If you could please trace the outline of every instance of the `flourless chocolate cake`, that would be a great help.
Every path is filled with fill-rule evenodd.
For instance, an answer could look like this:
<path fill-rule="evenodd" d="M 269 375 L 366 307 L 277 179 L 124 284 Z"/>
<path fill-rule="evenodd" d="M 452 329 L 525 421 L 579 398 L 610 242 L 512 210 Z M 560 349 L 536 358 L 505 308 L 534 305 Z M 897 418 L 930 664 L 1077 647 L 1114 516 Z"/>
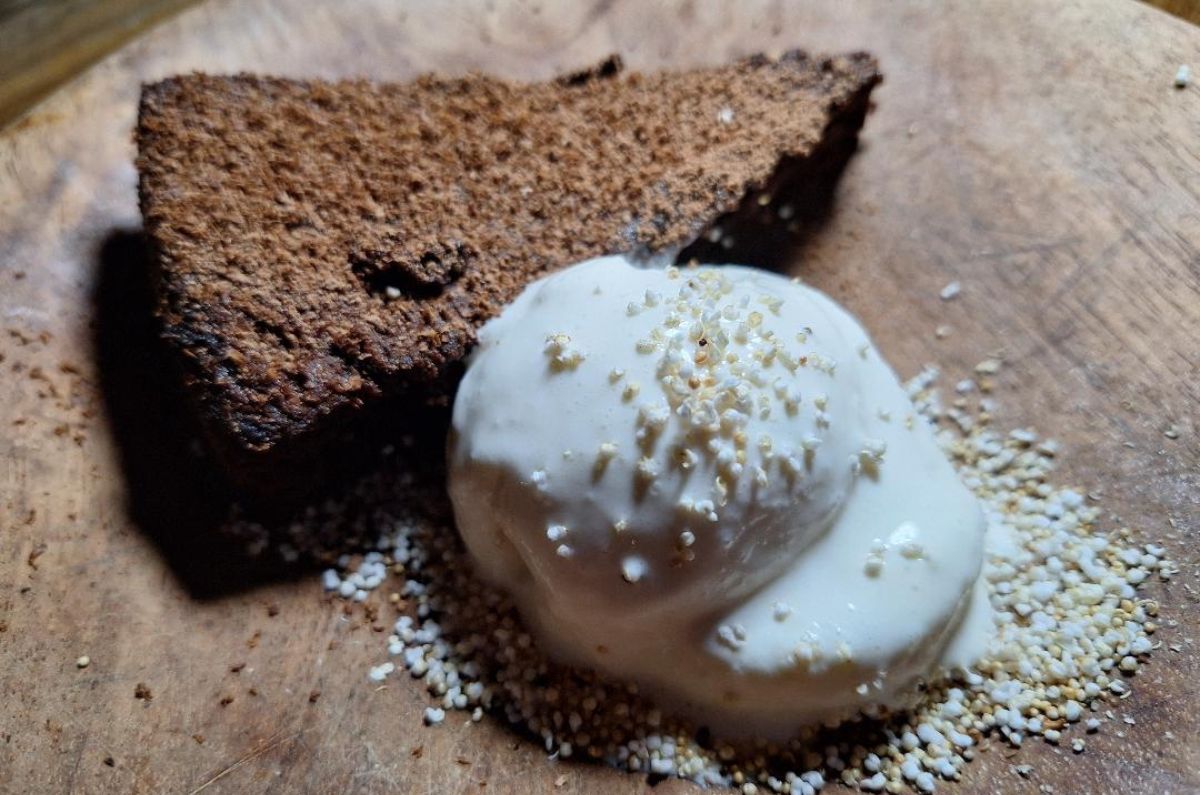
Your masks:
<path fill-rule="evenodd" d="M 524 84 L 478 75 L 452 79 L 427 76 L 408 83 L 322 82 L 247 76 L 179 76 L 144 87 L 137 131 L 140 204 L 158 260 L 159 310 L 166 340 L 180 353 L 186 382 L 212 441 L 234 481 L 251 490 L 272 491 L 275 483 L 317 471 L 333 440 L 380 405 L 445 402 L 479 327 L 533 279 L 549 271 L 603 253 L 642 251 L 674 256 L 717 226 L 776 223 L 787 201 L 823 174 L 839 171 L 854 148 L 879 73 L 874 59 L 864 53 L 820 59 L 795 50 L 777 58 L 755 56 L 727 66 L 650 74 L 625 73 L 616 57 L 595 68 L 548 82 Z"/>

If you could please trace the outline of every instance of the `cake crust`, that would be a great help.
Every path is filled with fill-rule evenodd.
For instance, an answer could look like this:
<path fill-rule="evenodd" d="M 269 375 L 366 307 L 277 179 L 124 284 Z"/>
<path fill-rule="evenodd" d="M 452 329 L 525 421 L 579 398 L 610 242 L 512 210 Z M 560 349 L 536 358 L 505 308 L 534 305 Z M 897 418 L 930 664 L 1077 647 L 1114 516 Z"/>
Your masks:
<path fill-rule="evenodd" d="M 480 75 L 451 79 L 428 76 L 406 83 L 304 81 L 252 76 L 182 75 L 143 87 L 137 131 L 140 209 L 158 259 L 159 311 L 166 340 L 181 354 L 185 380 L 210 436 L 240 481 L 260 479 L 262 467 L 301 463 L 315 444 L 382 399 L 446 400 L 478 329 L 530 281 L 554 269 L 589 257 L 620 251 L 672 252 L 683 248 L 754 192 L 776 188 L 779 174 L 817 152 L 835 125 L 856 134 L 879 72 L 868 54 L 816 59 L 796 50 L 775 59 L 757 56 L 723 67 L 651 74 L 625 73 L 618 59 L 547 83 L 521 84 Z"/>

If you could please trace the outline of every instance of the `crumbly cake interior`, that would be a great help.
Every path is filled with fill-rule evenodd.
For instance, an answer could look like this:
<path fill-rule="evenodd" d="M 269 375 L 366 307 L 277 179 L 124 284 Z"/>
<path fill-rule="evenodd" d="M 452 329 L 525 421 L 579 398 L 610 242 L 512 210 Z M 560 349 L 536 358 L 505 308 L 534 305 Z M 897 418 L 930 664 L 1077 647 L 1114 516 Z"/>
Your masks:
<path fill-rule="evenodd" d="M 879 77 L 875 61 L 864 53 L 820 60 L 793 51 L 775 59 L 755 57 L 724 67 L 645 75 L 623 74 L 618 60 L 550 83 L 519 84 L 482 76 L 385 84 L 192 75 L 167 79 L 144 88 L 137 133 L 141 207 L 159 262 L 159 311 L 169 343 L 180 352 L 187 386 L 209 434 L 237 480 L 263 483 L 265 472 L 306 469 L 381 398 L 445 399 L 479 327 L 532 279 L 556 267 L 609 251 L 678 249 L 755 196 L 751 209 L 770 216 L 788 187 L 833 135 L 846 157 Z"/>

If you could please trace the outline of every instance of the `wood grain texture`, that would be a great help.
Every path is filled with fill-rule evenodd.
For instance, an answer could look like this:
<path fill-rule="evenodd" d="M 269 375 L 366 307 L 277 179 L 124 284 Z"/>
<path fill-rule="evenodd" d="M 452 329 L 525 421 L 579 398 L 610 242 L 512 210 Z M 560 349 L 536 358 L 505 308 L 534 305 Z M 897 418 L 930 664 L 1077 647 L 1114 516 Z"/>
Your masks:
<path fill-rule="evenodd" d="M 56 88 L 123 44 L 189 5 L 196 0 L 0 0 L 0 127 L 8 123 Z"/>
<path fill-rule="evenodd" d="M 0 0 L 0 126 L 10 123 L 53 90 L 108 53 L 197 0 Z M 1200 0 L 1143 0 L 1193 23 L 1200 24 Z"/>
<path fill-rule="evenodd" d="M 579 5 L 507 2 L 323 4 L 309 0 L 219 0 L 190 10 L 99 64 L 0 135 L 0 660 L 0 790 L 15 792 L 562 792 L 642 792 L 646 779 L 580 764 L 558 764 L 495 721 L 422 728 L 423 692 L 401 676 L 379 689 L 364 674 L 383 655 L 383 639 L 359 618 L 326 601 L 314 577 L 260 576 L 212 539 L 143 531 L 131 518 L 129 484 L 140 469 L 187 478 L 155 443 L 131 449 L 129 430 L 114 433 L 113 416 L 153 437 L 164 410 L 156 384 L 160 363 L 139 347 L 113 345 L 109 325 L 145 330 L 137 311 L 98 320 L 96 310 L 135 290 L 119 231 L 138 228 L 130 136 L 139 82 L 190 69 L 405 78 L 422 71 L 480 68 L 536 79 L 620 51 L 632 67 L 679 66 L 797 44 L 820 50 L 871 49 L 888 75 L 829 222 L 798 254 L 795 269 L 858 312 L 888 358 L 906 375 L 934 360 L 953 378 L 998 351 L 1007 363 L 998 377 L 1002 427 L 1034 426 L 1066 443 L 1060 479 L 1103 494 L 1106 527 L 1126 525 L 1167 544 L 1185 571 L 1170 584 L 1151 588 L 1177 626 L 1159 630 L 1163 644 L 1118 710 L 1138 721 L 1089 738 L 1086 754 L 1035 744 L 1013 756 L 997 748 L 972 765 L 961 792 L 1010 792 L 1188 792 L 1200 789 L 1198 541 L 1200 537 L 1200 345 L 1200 90 L 1171 87 L 1176 66 L 1200 53 L 1200 30 L 1147 7 L 1125 1 L 1010 4 L 747 2 L 733 6 L 615 0 Z M 204 589 L 214 557 L 222 578 L 245 586 L 215 594 Z M 964 284 L 960 299 L 942 303 L 937 291 L 952 278 Z M 100 388 L 126 396 L 120 407 L 100 401 Z M 1011 773 L 1017 761 L 1035 766 L 1030 781 Z M 689 792 L 690 786 L 670 781 L 660 791 Z M 939 323 L 954 329 L 945 340 L 932 333 Z"/>
<path fill-rule="evenodd" d="M 1151 4 L 1168 12 L 1197 24 L 1200 24 L 1200 0 L 1145 0 Z"/>

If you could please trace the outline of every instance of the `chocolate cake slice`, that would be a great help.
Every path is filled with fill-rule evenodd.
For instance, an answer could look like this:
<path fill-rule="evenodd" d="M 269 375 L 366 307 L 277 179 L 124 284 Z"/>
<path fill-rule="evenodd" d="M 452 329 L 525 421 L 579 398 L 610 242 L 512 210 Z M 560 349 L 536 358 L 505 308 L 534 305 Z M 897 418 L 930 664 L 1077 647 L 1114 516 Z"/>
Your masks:
<path fill-rule="evenodd" d="M 159 311 L 166 339 L 181 355 L 185 380 L 211 439 L 234 480 L 250 490 L 270 492 L 281 482 L 301 484 L 327 464 L 342 435 L 387 401 L 445 402 L 478 328 L 533 279 L 550 270 L 605 253 L 636 250 L 655 252 L 702 254 L 713 226 L 775 228 L 784 204 L 829 184 L 853 150 L 879 75 L 875 60 L 864 54 L 818 59 L 796 51 L 775 59 L 757 56 L 724 67 L 627 75 L 616 57 L 593 69 L 544 83 L 522 84 L 479 75 L 450 79 L 427 76 L 408 83 L 319 82 L 247 76 L 180 76 L 143 87 L 137 131 L 140 205 L 158 260 Z"/>

